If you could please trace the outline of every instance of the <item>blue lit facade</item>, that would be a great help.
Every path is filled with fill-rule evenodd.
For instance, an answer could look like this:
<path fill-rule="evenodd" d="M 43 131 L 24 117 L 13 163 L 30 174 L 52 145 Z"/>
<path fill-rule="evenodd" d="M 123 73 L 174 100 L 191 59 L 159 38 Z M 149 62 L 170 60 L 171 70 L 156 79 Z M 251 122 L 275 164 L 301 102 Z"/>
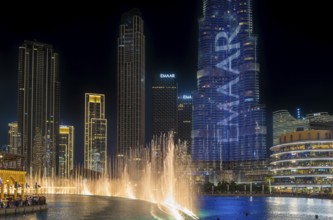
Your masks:
<path fill-rule="evenodd" d="M 203 16 L 199 21 L 199 47 L 197 81 L 198 90 L 193 93 L 192 148 L 192 157 L 194 161 L 209 162 L 222 162 L 254 161 L 267 159 L 266 138 L 265 106 L 259 104 L 259 83 L 258 79 L 259 67 L 257 60 L 257 37 L 252 34 L 252 0 L 203 0 Z"/>

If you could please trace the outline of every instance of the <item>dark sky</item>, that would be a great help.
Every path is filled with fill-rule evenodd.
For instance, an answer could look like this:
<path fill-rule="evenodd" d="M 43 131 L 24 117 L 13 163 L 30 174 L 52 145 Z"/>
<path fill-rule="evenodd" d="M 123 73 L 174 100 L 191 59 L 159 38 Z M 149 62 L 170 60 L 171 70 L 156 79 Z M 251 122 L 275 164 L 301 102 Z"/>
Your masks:
<path fill-rule="evenodd" d="M 61 107 L 62 124 L 73 124 L 76 129 L 76 159 L 82 162 L 83 149 L 84 92 L 106 93 L 106 109 L 109 126 L 109 151 L 115 147 L 116 73 L 116 41 L 121 14 L 135 7 L 140 8 L 145 24 L 146 46 L 146 70 L 148 85 L 152 75 L 161 72 L 174 72 L 178 74 L 179 88 L 180 92 L 189 92 L 196 88 L 197 50 L 197 20 L 200 13 L 200 0 L 175 0 L 150 2 L 142 0 L 132 1 L 124 0 L 120 2 L 110 0 L 107 5 L 92 3 L 75 8 L 64 7 L 55 10 L 42 5 L 46 10 L 35 9 L 33 4 L 25 7 L 11 16 L 0 14 L 0 144 L 7 144 L 8 123 L 16 120 L 17 92 L 17 65 L 18 47 L 25 40 L 34 40 L 51 44 L 60 55 Z M 260 84 L 261 102 L 267 104 L 268 118 L 274 110 L 286 109 L 295 114 L 296 107 L 301 107 L 304 113 L 326 111 L 333 115 L 333 93 L 332 89 L 333 77 L 332 63 L 333 53 L 332 19 L 328 3 L 309 4 L 304 1 L 282 1 L 254 0 L 254 29 L 259 37 L 259 54 L 261 69 Z"/>

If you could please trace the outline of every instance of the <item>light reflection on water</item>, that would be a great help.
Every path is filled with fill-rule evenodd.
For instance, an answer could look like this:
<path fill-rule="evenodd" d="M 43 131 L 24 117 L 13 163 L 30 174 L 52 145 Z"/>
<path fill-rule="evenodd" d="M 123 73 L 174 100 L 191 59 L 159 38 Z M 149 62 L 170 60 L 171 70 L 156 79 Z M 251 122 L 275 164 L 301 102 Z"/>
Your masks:
<path fill-rule="evenodd" d="M 140 220 L 161 219 L 171 220 L 173 217 L 162 211 L 154 204 L 148 202 L 115 197 L 90 196 L 70 195 L 47 195 L 48 210 L 22 215 L 9 215 L 5 217 L 1 216 L 1 219 L 12 220 L 43 220 L 78 219 L 88 220 L 91 219 L 98 220 L 102 219 L 119 220 L 131 220 L 136 219 Z"/>
<path fill-rule="evenodd" d="M 241 219 L 258 220 L 256 219 L 275 220 L 293 220 L 316 219 L 316 214 L 319 219 L 333 219 L 333 201 L 331 200 L 306 198 L 293 198 L 271 197 L 233 197 L 211 196 L 201 196 L 199 204 L 199 215 L 200 219 L 204 220 L 229 219 L 236 220 Z"/>
<path fill-rule="evenodd" d="M 238 220 L 242 219 L 255 220 L 261 219 L 268 220 L 297 220 L 316 219 L 315 216 L 318 215 L 318 219 L 333 219 L 333 200 L 305 198 L 260 197 L 233 197 L 211 196 L 203 196 L 199 198 L 199 216 L 201 220 L 206 220 L 227 219 Z M 164 220 L 170 220 L 175 219 L 171 216 L 158 209 L 156 205 L 148 202 L 115 197 L 88 196 L 70 195 L 47 195 L 48 211 L 39 212 L 22 215 L 13 215 L 5 217 L 1 216 L 1 219 L 12 220 L 38 220 L 79 219 L 87 220 L 91 219 L 130 220 L 148 220 L 153 219 Z"/>

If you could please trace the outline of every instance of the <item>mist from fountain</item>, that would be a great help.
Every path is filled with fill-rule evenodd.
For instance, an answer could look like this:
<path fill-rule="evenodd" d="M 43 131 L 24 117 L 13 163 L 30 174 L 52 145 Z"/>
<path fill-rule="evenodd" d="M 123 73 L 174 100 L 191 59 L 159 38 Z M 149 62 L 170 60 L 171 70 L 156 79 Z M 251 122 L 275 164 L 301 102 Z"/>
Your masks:
<path fill-rule="evenodd" d="M 128 156 L 123 156 L 115 158 L 107 171 L 100 176 L 92 175 L 87 175 L 86 171 L 80 168 L 75 171 L 72 176 L 67 178 L 61 177 L 45 177 L 38 175 L 27 177 L 27 182 L 31 187 L 26 189 L 28 194 L 70 194 L 89 195 L 112 196 L 123 197 L 131 199 L 137 199 L 157 203 L 160 208 L 172 214 L 177 219 L 183 219 L 183 213 L 196 220 L 198 218 L 192 213 L 195 206 L 195 199 L 194 190 L 192 190 L 191 167 L 191 158 L 187 151 L 186 143 L 178 143 L 176 146 L 173 141 L 173 136 L 171 132 L 168 136 L 155 137 L 152 141 L 150 146 L 144 148 L 134 149 L 129 152 Z"/>

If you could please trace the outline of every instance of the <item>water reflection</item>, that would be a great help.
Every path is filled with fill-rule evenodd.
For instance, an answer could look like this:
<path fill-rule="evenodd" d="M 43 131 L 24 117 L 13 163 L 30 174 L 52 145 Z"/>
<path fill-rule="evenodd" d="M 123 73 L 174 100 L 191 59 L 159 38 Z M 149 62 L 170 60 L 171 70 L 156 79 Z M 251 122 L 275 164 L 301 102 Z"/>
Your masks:
<path fill-rule="evenodd" d="M 199 216 L 201 220 L 231 219 L 236 220 L 244 219 L 255 220 L 261 219 L 266 220 L 293 220 L 316 219 L 315 216 L 318 215 L 318 219 L 333 219 L 333 201 L 329 200 L 305 198 L 290 198 L 268 197 L 232 197 L 210 196 L 203 196 L 199 198 L 200 202 Z M 80 219 L 87 220 L 94 219 L 125 220 L 149 220 L 153 219 L 164 220 L 170 220 L 175 218 L 170 214 L 166 213 L 164 209 L 161 210 L 156 204 L 143 201 L 114 197 L 89 196 L 69 195 L 47 195 L 49 207 L 47 211 L 32 213 L 24 215 L 1 217 L 1 219 L 12 220 L 41 220 Z"/>
<path fill-rule="evenodd" d="M 163 219 L 170 220 L 175 218 L 171 215 L 160 210 L 156 204 L 143 201 L 114 197 L 90 196 L 68 195 L 48 195 L 47 198 L 48 206 L 48 210 L 24 215 L 14 215 L 3 217 L 2 215 L 0 219 L 13 220 L 45 220 L 80 219 L 88 220 L 92 219 L 125 220 L 137 220 Z"/>
<path fill-rule="evenodd" d="M 333 201 L 331 200 L 300 198 L 290 198 L 268 197 L 224 197 L 216 196 L 212 197 L 208 196 L 204 196 L 200 198 L 199 217 L 204 220 L 228 219 L 236 220 L 237 219 L 250 219 L 256 220 L 260 219 L 271 220 L 294 220 L 315 219 L 316 214 L 319 219 L 333 219 Z"/>

